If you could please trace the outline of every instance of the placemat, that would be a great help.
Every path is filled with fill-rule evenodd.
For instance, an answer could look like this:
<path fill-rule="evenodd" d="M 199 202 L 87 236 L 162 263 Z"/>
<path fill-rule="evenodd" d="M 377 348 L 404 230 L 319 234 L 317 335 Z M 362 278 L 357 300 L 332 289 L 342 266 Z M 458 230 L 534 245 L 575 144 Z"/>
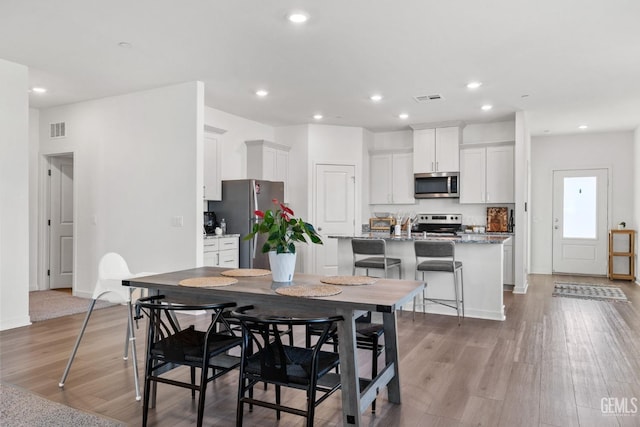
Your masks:
<path fill-rule="evenodd" d="M 342 291 L 339 287 L 327 284 L 321 285 L 302 285 L 284 286 L 276 289 L 275 292 L 282 295 L 301 297 L 319 297 L 336 295 L 341 293 Z"/>
<path fill-rule="evenodd" d="M 271 270 L 261 269 L 234 269 L 228 270 L 219 273 L 224 276 L 235 277 L 252 277 L 265 276 L 271 274 Z"/>
<path fill-rule="evenodd" d="M 374 277 L 364 276 L 329 276 L 321 279 L 320 278 L 320 282 L 335 285 L 352 286 L 365 285 L 369 285 L 374 284 L 378 279 Z"/>
<path fill-rule="evenodd" d="M 179 285 L 183 286 L 196 287 L 217 287 L 226 286 L 234 284 L 238 282 L 238 280 L 233 278 L 227 277 L 221 277 L 218 276 L 214 277 L 196 277 L 192 278 L 184 279 L 179 282 Z"/>

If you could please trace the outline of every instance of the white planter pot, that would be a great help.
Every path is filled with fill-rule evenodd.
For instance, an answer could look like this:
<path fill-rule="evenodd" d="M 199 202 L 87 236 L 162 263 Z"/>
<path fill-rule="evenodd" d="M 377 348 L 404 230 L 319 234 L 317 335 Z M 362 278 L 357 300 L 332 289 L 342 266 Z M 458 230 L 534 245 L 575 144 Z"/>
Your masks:
<path fill-rule="evenodd" d="M 269 253 L 269 259 L 273 281 L 278 282 L 291 282 L 295 271 L 296 255 L 295 253 L 287 253 L 277 254 L 274 250 Z"/>

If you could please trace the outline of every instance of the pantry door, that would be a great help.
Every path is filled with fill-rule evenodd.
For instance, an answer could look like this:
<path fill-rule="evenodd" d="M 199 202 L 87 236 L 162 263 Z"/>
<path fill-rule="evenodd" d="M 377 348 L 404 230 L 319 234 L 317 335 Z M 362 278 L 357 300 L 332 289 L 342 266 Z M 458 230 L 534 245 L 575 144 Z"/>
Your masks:
<path fill-rule="evenodd" d="M 340 165 L 316 164 L 315 183 L 316 188 L 315 195 L 315 225 L 323 241 L 323 245 L 314 245 L 315 255 L 315 274 L 326 275 L 338 275 L 337 239 L 326 236 L 340 234 L 353 235 L 355 231 L 355 165 Z"/>
<path fill-rule="evenodd" d="M 607 271 L 608 203 L 608 169 L 588 169 L 586 170 L 556 170 L 553 174 L 553 273 L 596 275 L 606 275 Z"/>

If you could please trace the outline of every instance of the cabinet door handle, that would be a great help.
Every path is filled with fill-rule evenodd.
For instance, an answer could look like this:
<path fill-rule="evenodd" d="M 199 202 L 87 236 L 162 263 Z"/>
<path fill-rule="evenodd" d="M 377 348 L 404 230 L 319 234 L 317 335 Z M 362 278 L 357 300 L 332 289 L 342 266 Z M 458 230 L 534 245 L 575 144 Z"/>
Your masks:
<path fill-rule="evenodd" d="M 435 171 L 434 162 L 431 162 L 431 170 L 434 171 Z"/>
<path fill-rule="evenodd" d="M 435 166 L 436 164 L 436 169 L 434 170 L 438 171 L 439 169 L 439 162 L 436 161 Z"/>
<path fill-rule="evenodd" d="M 488 203 L 490 200 L 490 194 L 488 191 L 486 194 L 486 199 Z"/>
<path fill-rule="evenodd" d="M 206 199 L 206 187 L 207 186 L 203 185 L 203 199 Z"/>

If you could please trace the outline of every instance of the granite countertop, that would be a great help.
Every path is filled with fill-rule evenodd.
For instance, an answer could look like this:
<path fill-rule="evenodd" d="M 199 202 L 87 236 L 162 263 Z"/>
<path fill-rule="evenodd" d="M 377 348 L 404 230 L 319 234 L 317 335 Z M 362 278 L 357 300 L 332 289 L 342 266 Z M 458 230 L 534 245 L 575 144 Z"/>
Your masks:
<path fill-rule="evenodd" d="M 422 240 L 445 241 L 452 241 L 456 243 L 467 244 L 467 243 L 478 244 L 501 244 L 513 236 L 509 233 L 462 234 L 455 236 L 429 236 L 423 237 L 422 233 L 413 233 L 410 237 L 405 233 L 399 236 L 391 235 L 385 232 L 381 233 L 371 232 L 369 233 L 363 233 L 359 235 L 329 235 L 328 238 L 347 239 L 357 238 L 372 239 L 377 239 L 381 238 L 387 241 L 409 241 Z"/>
<path fill-rule="evenodd" d="M 222 238 L 229 237 L 240 237 L 240 234 L 226 234 L 220 235 L 210 234 L 206 234 L 205 236 L 204 234 L 204 239 Z"/>

